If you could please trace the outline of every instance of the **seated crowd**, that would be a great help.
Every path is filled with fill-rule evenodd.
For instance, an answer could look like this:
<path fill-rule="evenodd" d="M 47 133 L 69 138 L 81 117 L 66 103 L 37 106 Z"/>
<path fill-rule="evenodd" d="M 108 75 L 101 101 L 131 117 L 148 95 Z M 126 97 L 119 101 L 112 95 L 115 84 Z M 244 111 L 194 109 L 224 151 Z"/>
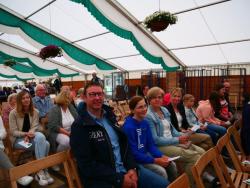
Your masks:
<path fill-rule="evenodd" d="M 180 175 L 183 171 L 187 173 L 192 187 L 195 187 L 191 168 L 204 152 L 216 145 L 219 138 L 226 134 L 227 128 L 235 122 L 236 117 L 230 105 L 226 91 L 227 83 L 217 85 L 207 100 L 199 101 L 198 108 L 194 109 L 195 97 L 190 94 L 183 95 L 182 88 L 173 88 L 167 95 L 160 87 L 146 88 L 142 96 L 133 96 L 128 103 L 131 114 L 126 117 L 123 125 L 118 126 L 116 117 L 112 108 L 104 103 L 105 94 L 102 85 L 97 82 L 90 82 L 85 87 L 80 89 L 76 99 L 69 86 L 62 86 L 61 90 L 53 100 L 46 94 L 47 88 L 42 84 L 38 84 L 35 89 L 35 95 L 32 99 L 29 91 L 25 90 L 8 95 L 8 103 L 2 110 L 2 118 L 0 118 L 0 168 L 9 169 L 14 166 L 4 152 L 4 146 L 2 140 L 6 137 L 5 124 L 9 124 L 10 138 L 13 149 L 22 149 L 34 152 L 36 159 L 43 158 L 51 154 L 71 149 L 76 160 L 80 178 L 85 188 L 96 188 L 100 187 L 109 188 L 113 187 L 130 188 L 149 188 L 154 187 L 165 188 Z M 249 161 L 250 158 L 249 139 L 249 126 L 244 126 L 250 119 L 246 117 L 249 112 L 249 96 L 245 96 L 245 107 L 243 111 L 243 125 L 242 141 Z M 34 177 L 41 187 L 55 182 L 46 169 L 42 169 Z M 26 185 L 33 181 L 33 176 L 25 176 L 17 180 L 19 184 Z M 211 183 L 216 178 L 205 170 L 202 177 Z M 31 143 L 30 147 L 21 146 L 22 141 Z M 58 165 L 51 168 L 56 171 L 61 170 Z M 173 157 L 177 157 L 175 161 L 168 160 Z"/>

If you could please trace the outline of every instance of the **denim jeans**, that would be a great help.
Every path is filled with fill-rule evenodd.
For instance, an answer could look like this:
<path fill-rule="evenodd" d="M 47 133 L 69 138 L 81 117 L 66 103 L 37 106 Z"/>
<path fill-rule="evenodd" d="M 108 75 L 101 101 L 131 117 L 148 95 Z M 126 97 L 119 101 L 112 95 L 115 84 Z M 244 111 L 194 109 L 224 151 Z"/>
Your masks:
<path fill-rule="evenodd" d="M 207 126 L 207 128 L 213 131 L 214 131 L 219 134 L 219 137 L 222 137 L 225 133 L 226 135 L 227 129 L 226 128 L 219 125 L 214 125 L 216 124 L 209 123 Z"/>
<path fill-rule="evenodd" d="M 138 188 L 165 188 L 169 185 L 169 181 L 163 177 L 146 168 L 141 165 L 139 165 L 138 174 Z"/>
<path fill-rule="evenodd" d="M 226 134 L 227 130 L 226 128 L 219 125 L 211 124 L 211 123 L 207 125 L 207 128 L 210 130 L 215 131 L 218 135 L 215 145 L 216 145 L 219 138 Z M 228 155 L 228 153 L 226 149 L 224 148 L 223 147 L 222 154 L 224 155 Z"/>
<path fill-rule="evenodd" d="M 15 167 L 13 165 L 6 154 L 5 154 L 4 150 L 0 148 L 0 168 L 7 169 L 11 169 L 9 168 Z"/>
<path fill-rule="evenodd" d="M 28 148 L 26 148 L 22 146 L 19 144 L 17 143 L 23 140 L 25 139 L 23 138 L 24 137 L 15 139 L 14 148 L 17 149 L 24 149 L 28 151 L 35 151 L 35 155 L 36 159 L 38 159 L 42 158 L 46 156 L 48 156 L 49 151 L 49 147 L 50 147 L 49 143 L 46 139 L 44 135 L 40 132 L 35 132 L 35 137 L 29 141 L 32 143 L 32 146 Z"/>
<path fill-rule="evenodd" d="M 143 166 L 148 169 L 163 177 L 171 182 L 175 180 L 178 176 L 178 173 L 177 168 L 174 162 L 170 162 L 168 166 L 166 167 L 165 168 L 159 165 L 155 164 L 144 164 Z"/>
<path fill-rule="evenodd" d="M 198 129 L 196 132 L 197 133 L 208 134 L 211 138 L 214 145 L 216 145 L 217 142 L 219 138 L 219 134 L 215 131 L 210 128 L 206 127 L 208 128 L 205 130 Z"/>

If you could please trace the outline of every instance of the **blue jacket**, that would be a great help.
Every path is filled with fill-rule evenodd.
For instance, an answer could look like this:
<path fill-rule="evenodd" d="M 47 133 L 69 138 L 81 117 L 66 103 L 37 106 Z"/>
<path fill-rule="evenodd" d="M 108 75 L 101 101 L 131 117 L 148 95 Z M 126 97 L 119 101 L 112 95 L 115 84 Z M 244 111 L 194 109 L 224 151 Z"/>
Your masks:
<path fill-rule="evenodd" d="M 128 138 L 130 147 L 135 159 L 137 163 L 144 164 L 154 163 L 154 158 L 157 158 L 162 156 L 162 154 L 155 145 L 152 136 L 148 123 L 146 120 L 138 121 L 131 116 L 128 116 L 125 121 L 124 126 L 123 124 L 123 129 L 126 134 Z"/>
<path fill-rule="evenodd" d="M 53 106 L 54 108 L 54 104 L 52 102 L 50 97 L 48 96 L 47 95 L 44 99 L 44 104 L 42 101 L 40 97 L 36 96 L 32 98 L 33 103 L 36 109 L 37 108 L 39 112 L 39 118 L 41 118 L 45 117 L 48 113 L 50 109 L 52 109 Z"/>
<path fill-rule="evenodd" d="M 162 122 L 158 115 L 154 112 L 151 106 L 149 105 L 147 113 L 146 119 L 148 122 L 151 130 L 152 136 L 157 146 L 166 146 L 175 145 L 179 144 L 179 139 L 178 137 L 182 135 L 182 134 L 175 129 L 171 123 L 170 117 L 170 113 L 168 111 L 165 107 L 161 107 L 161 112 L 162 110 L 165 119 L 170 123 L 172 136 L 174 137 L 170 138 L 167 138 L 163 136 L 164 128 Z"/>
<path fill-rule="evenodd" d="M 76 159 L 79 171 L 80 177 L 85 188 L 98 188 L 108 184 L 110 188 L 113 187 L 118 188 L 122 187 L 123 179 L 124 175 L 116 172 L 114 156 L 110 139 L 107 132 L 104 127 L 97 124 L 87 111 L 85 103 L 81 103 L 78 107 L 79 116 L 72 125 L 71 129 L 70 142 L 71 148 Z M 110 107 L 103 105 L 103 109 L 105 110 L 105 114 L 110 123 L 117 134 L 119 138 L 121 157 L 122 155 L 123 164 L 126 169 L 127 170 L 136 168 L 137 166 L 128 146 L 128 141 L 126 136 L 120 128 L 116 126 L 116 119 Z"/>

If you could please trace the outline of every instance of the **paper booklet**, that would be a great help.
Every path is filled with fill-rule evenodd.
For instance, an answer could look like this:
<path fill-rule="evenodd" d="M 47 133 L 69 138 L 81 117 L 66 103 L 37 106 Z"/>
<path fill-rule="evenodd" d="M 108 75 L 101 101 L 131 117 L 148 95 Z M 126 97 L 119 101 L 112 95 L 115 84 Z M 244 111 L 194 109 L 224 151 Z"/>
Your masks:
<path fill-rule="evenodd" d="M 250 161 L 249 160 L 245 160 L 241 163 L 245 165 L 250 165 Z"/>
<path fill-rule="evenodd" d="M 168 158 L 168 161 L 172 161 L 176 160 L 180 158 L 180 156 L 175 156 L 177 157 L 172 157 Z"/>
<path fill-rule="evenodd" d="M 195 125 L 190 129 L 194 132 L 196 132 L 199 128 L 200 130 L 200 126 L 199 125 Z"/>
<path fill-rule="evenodd" d="M 242 181 L 248 185 L 250 185 L 250 179 L 249 179 Z"/>
<path fill-rule="evenodd" d="M 26 142 L 24 140 L 17 143 L 26 148 L 28 148 L 32 146 L 32 143 Z"/>

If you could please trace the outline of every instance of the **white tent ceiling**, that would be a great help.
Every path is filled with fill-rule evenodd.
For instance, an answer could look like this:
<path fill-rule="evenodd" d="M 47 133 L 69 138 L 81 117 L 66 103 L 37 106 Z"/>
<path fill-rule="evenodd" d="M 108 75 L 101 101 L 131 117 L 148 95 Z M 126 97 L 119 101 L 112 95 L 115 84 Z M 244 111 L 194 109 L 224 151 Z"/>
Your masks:
<path fill-rule="evenodd" d="M 121 9 L 125 8 L 128 12 L 128 17 L 132 18 L 136 21 L 141 21 L 148 15 L 160 9 L 169 11 L 178 15 L 178 20 L 177 24 L 169 26 L 166 30 L 158 33 L 153 33 L 159 40 L 159 44 L 163 43 L 176 57 L 176 62 L 171 63 L 171 60 L 164 58 L 172 66 L 180 64 L 191 65 L 214 64 L 220 64 L 246 62 L 250 62 L 250 21 L 249 23 L 250 13 L 248 9 L 250 6 L 250 0 L 235 0 L 229 1 L 183 13 L 177 14 L 181 11 L 215 2 L 211 0 L 163 0 L 159 1 L 153 0 L 116 0 L 107 0 L 107 2 L 112 2 L 119 6 Z M 160 69 L 160 65 L 154 64 L 145 59 L 138 51 L 131 41 L 124 39 L 109 31 L 98 22 L 83 5 L 67 0 L 0 0 L 1 7 L 6 7 L 12 11 L 17 13 L 24 17 L 28 16 L 50 2 L 53 2 L 27 19 L 46 28 L 49 32 L 57 34 L 103 59 L 123 70 L 132 71 L 137 70 Z M 1 36 L 0 40 L 16 45 L 35 53 L 39 52 L 39 48 L 32 43 L 25 41 L 19 33 L 6 34 L 4 27 L 0 27 Z M 85 73 L 91 72 L 94 67 L 88 68 L 79 64 L 75 64 L 65 57 L 55 58 L 56 61 Z M 118 17 L 115 13 L 110 11 L 106 16 L 124 28 Z M 109 7 L 104 7 L 105 3 L 101 0 L 91 0 L 105 13 Z M 225 44 L 191 48 L 190 47 L 199 45 L 219 43 L 227 43 Z M 4 52 L 12 52 L 11 48 L 6 48 Z M 152 46 L 149 50 L 153 51 L 156 47 Z M 164 56 L 159 52 L 158 56 Z M 241 42 L 235 42 L 241 40 Z M 152 52 L 157 54 L 158 52 Z"/>
<path fill-rule="evenodd" d="M 222 3 L 184 13 L 177 14 L 178 18 L 177 24 L 173 25 L 163 32 L 155 33 L 153 34 L 159 39 L 178 57 L 182 62 L 188 66 L 192 65 L 213 64 L 220 64 L 246 62 L 250 63 L 250 21 L 249 23 L 250 14 L 249 10 L 250 4 L 250 0 L 233 0 Z M 118 0 L 125 8 L 139 20 L 143 20 L 146 16 L 159 9 L 159 1 L 151 0 L 144 1 L 140 0 L 136 1 L 122 0 Z M 167 10 L 173 13 L 177 13 L 181 11 L 215 2 L 219 2 L 215 0 L 160 0 L 160 10 Z M 248 39 L 243 42 L 231 43 L 220 45 L 216 45 L 205 47 L 183 49 L 181 50 L 173 50 L 178 48 L 195 46 L 199 45 L 217 43 L 243 40 Z"/>

